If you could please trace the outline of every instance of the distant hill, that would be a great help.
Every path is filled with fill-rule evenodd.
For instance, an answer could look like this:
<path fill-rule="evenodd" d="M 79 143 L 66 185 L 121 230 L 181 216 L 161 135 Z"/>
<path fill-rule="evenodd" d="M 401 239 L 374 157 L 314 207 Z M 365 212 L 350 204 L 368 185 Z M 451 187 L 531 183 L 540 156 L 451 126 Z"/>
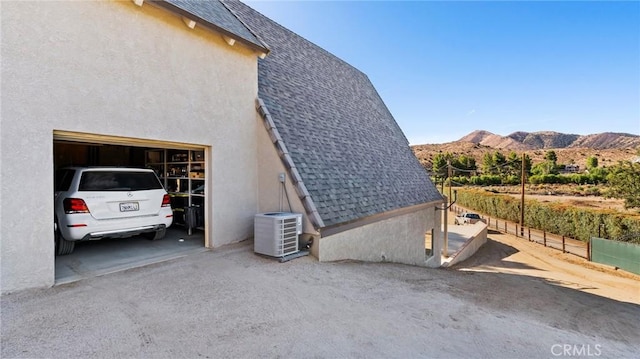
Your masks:
<path fill-rule="evenodd" d="M 584 136 L 580 136 L 568 147 L 571 147 L 605 149 L 614 148 L 636 148 L 640 147 L 640 136 L 638 136 L 622 133 L 603 133 Z"/>
<path fill-rule="evenodd" d="M 611 133 L 611 132 L 582 136 L 584 135 L 567 134 L 550 131 L 534 132 L 532 133 L 519 131 L 506 136 L 497 135 L 487 131 L 480 130 L 476 130 L 454 142 L 469 142 L 500 149 L 519 150 L 574 148 L 611 149 L 635 148 L 640 147 L 640 136 L 623 133 Z"/>
<path fill-rule="evenodd" d="M 494 148 L 507 149 L 518 149 L 520 150 L 529 149 L 523 142 L 516 138 L 513 138 L 509 136 L 504 136 L 496 135 L 492 133 L 487 131 L 480 131 L 475 131 L 465 136 L 456 142 L 468 142 Z"/>
<path fill-rule="evenodd" d="M 533 133 L 521 132 L 516 132 L 506 137 L 508 137 L 520 142 L 529 148 L 538 149 L 565 148 L 570 147 L 572 143 L 579 139 L 580 135 L 558 133 L 550 131 L 546 131 L 544 132 L 537 132 Z"/>
<path fill-rule="evenodd" d="M 552 150 L 556 152 L 559 164 L 576 164 L 585 169 L 587 158 L 591 156 L 598 158 L 599 166 L 610 166 L 621 160 L 632 160 L 637 157 L 637 149 L 640 149 L 640 136 L 623 133 L 604 133 L 588 135 L 565 134 L 551 131 L 534 132 L 532 133 L 520 131 L 506 136 L 497 135 L 487 131 L 476 130 L 457 141 L 439 144 L 429 144 L 412 146 L 414 153 L 425 167 L 430 168 L 434 154 L 448 152 L 455 156 L 466 155 L 475 158 L 477 163 L 481 164 L 483 153 L 499 151 L 506 155 L 512 151 L 518 154 L 526 153 L 534 163 L 542 162 L 546 151 Z"/>

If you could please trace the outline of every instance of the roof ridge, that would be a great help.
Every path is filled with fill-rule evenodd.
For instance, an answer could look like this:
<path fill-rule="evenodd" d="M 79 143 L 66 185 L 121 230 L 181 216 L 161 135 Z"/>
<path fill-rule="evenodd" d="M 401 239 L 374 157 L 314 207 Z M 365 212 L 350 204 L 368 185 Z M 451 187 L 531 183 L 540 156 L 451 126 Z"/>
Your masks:
<path fill-rule="evenodd" d="M 411 150 L 406 137 L 370 79 L 364 72 L 323 48 L 299 35 L 237 0 L 224 0 L 227 5 L 271 45 L 272 55 L 258 61 L 258 95 L 256 109 L 285 169 L 289 175 L 306 214 L 315 228 L 327 228 L 384 213 L 400 213 L 395 210 L 435 201 L 441 201 L 442 197 Z"/>
<path fill-rule="evenodd" d="M 362 71 L 353 65 L 337 56 L 314 42 L 307 39 L 301 35 L 287 28 L 276 21 L 272 19 L 261 13 L 247 4 L 239 0 L 218 0 L 224 3 L 225 2 L 235 2 L 240 3 L 252 11 L 259 16 L 265 19 L 278 27 L 286 32 L 291 34 L 297 37 L 303 41 L 317 48 L 331 57 L 339 61 L 357 71 L 366 77 L 370 80 L 368 76 Z M 255 34 L 255 31 L 247 25 L 251 32 Z M 238 16 L 234 12 L 234 16 Z M 228 8 L 228 6 L 224 5 Z"/>

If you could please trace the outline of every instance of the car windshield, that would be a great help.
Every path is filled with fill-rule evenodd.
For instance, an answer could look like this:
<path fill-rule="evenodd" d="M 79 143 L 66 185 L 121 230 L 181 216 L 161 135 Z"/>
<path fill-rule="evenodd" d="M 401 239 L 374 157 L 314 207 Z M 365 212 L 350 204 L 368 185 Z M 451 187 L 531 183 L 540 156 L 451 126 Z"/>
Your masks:
<path fill-rule="evenodd" d="M 467 218 L 476 219 L 480 219 L 480 216 L 477 214 L 473 213 L 469 213 L 468 215 L 467 213 Z"/>
<path fill-rule="evenodd" d="M 162 185 L 159 180 L 153 172 L 119 171 L 87 171 L 82 174 L 78 191 L 135 191 L 146 190 L 163 189 Z"/>

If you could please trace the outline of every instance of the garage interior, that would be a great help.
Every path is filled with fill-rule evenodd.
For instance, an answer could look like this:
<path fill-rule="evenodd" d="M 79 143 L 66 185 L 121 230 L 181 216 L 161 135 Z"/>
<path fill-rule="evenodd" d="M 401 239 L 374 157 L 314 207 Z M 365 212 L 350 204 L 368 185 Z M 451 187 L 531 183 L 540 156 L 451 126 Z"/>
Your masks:
<path fill-rule="evenodd" d="M 61 284 L 158 262 L 169 260 L 205 250 L 205 230 L 206 226 L 205 215 L 206 194 L 205 187 L 206 149 L 198 146 L 181 147 L 160 142 L 154 143 L 147 141 L 139 143 L 133 138 L 127 143 L 126 139 L 91 136 L 85 141 L 80 136 L 54 132 L 53 150 L 54 158 L 54 169 L 75 166 L 123 167 L 150 168 L 154 169 L 170 196 L 174 217 L 173 224 L 167 230 L 165 238 L 153 242 L 141 236 L 117 239 L 104 239 L 95 241 L 77 242 L 73 253 L 55 257 L 55 283 Z"/>

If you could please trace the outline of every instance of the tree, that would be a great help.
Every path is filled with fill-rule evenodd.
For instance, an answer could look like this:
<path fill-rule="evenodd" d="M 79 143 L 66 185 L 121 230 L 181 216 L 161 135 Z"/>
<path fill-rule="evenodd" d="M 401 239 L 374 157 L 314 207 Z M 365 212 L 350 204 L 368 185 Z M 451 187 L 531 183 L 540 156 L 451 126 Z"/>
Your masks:
<path fill-rule="evenodd" d="M 496 172 L 495 163 L 493 158 L 493 154 L 486 152 L 483 156 L 482 165 L 482 169 L 483 173 L 488 174 L 496 174 Z"/>
<path fill-rule="evenodd" d="M 532 161 L 530 157 L 530 156 L 525 154 L 525 171 L 527 175 L 531 174 L 532 168 Z"/>
<path fill-rule="evenodd" d="M 458 160 L 463 165 L 466 170 L 470 170 L 474 171 L 477 169 L 476 162 L 475 158 L 465 155 L 461 155 Z"/>
<path fill-rule="evenodd" d="M 544 166 L 543 170 L 542 168 L 543 173 L 541 174 L 558 174 L 557 156 L 555 152 L 556 151 L 550 150 L 545 153 L 544 160 L 545 158 Z"/>
<path fill-rule="evenodd" d="M 447 161 L 446 156 L 441 153 L 437 153 L 433 158 L 432 171 L 433 176 L 436 178 L 437 183 L 439 179 L 444 180 L 448 175 L 448 165 Z"/>
<path fill-rule="evenodd" d="M 506 161 L 505 173 L 508 175 L 515 176 L 519 176 L 521 172 L 521 167 L 522 162 L 520 156 L 518 156 L 518 154 L 513 151 L 511 151 L 508 155 Z"/>
<path fill-rule="evenodd" d="M 629 208 L 640 207 L 640 163 L 633 163 L 629 161 L 621 162 L 617 165 L 610 168 L 607 178 L 608 186 L 606 197 L 613 198 L 624 199 L 624 204 L 625 208 Z"/>
<path fill-rule="evenodd" d="M 531 172 L 534 176 L 535 175 L 539 176 L 548 174 L 548 167 L 546 162 L 542 163 L 538 163 L 532 167 Z"/>
<path fill-rule="evenodd" d="M 589 156 L 586 161 L 586 165 L 587 169 L 593 169 L 598 167 L 598 161 L 597 157 L 593 156 Z"/>
<path fill-rule="evenodd" d="M 544 158 L 545 160 L 551 162 L 555 164 L 557 163 L 557 156 L 555 152 L 556 151 L 550 150 L 546 152 Z"/>
<path fill-rule="evenodd" d="M 472 173 L 476 171 L 476 163 L 474 158 L 463 154 L 456 159 L 452 160 L 452 165 L 454 168 L 454 172 L 458 172 L 455 175 L 461 175 L 465 176 L 470 177 Z M 462 170 L 460 171 L 456 171 L 456 169 Z"/>
<path fill-rule="evenodd" d="M 506 169 L 505 166 L 506 162 L 506 158 L 501 152 L 497 151 L 493 154 L 493 159 L 494 165 L 496 168 L 496 173 L 501 175 L 505 173 Z"/>

